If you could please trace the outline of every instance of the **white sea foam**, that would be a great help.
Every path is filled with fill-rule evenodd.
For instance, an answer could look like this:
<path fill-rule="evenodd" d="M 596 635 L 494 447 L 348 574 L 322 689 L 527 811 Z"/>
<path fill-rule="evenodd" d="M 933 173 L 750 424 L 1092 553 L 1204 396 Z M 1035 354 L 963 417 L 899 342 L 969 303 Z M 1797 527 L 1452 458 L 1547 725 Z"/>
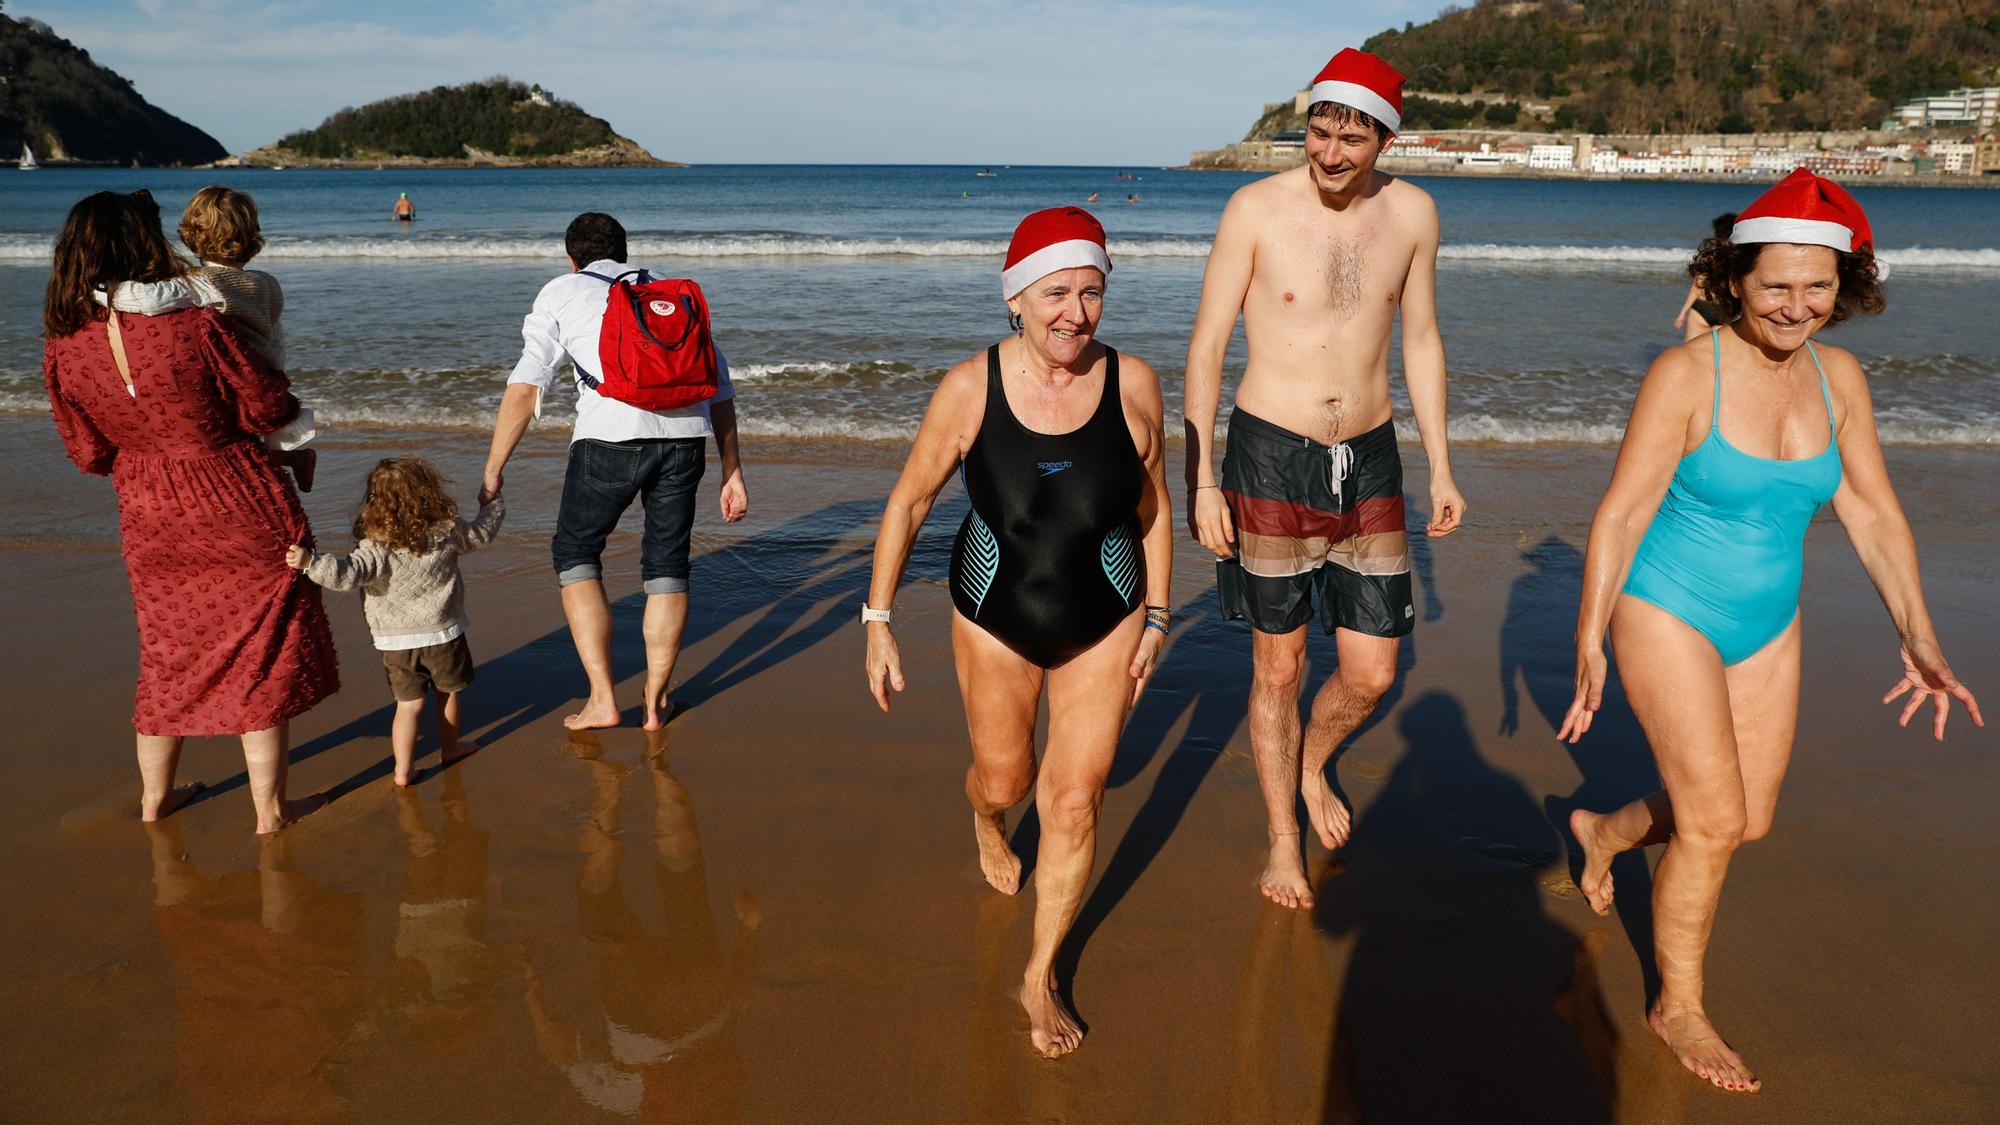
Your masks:
<path fill-rule="evenodd" d="M 726 232 L 713 234 L 634 235 L 629 246 L 634 257 L 648 260 L 824 257 L 861 259 L 903 257 L 950 259 L 992 259 L 1005 255 L 1005 239 L 872 238 Z M 476 259 L 507 260 L 553 260 L 561 257 L 560 241 L 549 237 L 444 236 L 365 238 L 338 236 L 295 238 L 273 237 L 262 254 L 263 259 L 429 261 Z M 1440 249 L 1441 259 L 1496 264 L 1686 264 L 1692 247 L 1463 243 L 1446 242 Z M 1885 250 L 1883 258 L 1898 268 L 2000 270 L 2000 248 L 1955 249 L 1915 247 Z M 1144 237 L 1112 240 L 1109 247 L 1114 259 L 1184 259 L 1205 257 L 1210 241 L 1196 238 Z M 0 262 L 47 262 L 53 240 L 40 235 L 0 234 Z"/>
<path fill-rule="evenodd" d="M 738 416 L 746 436 L 840 441 L 907 442 L 914 436 L 922 405 L 915 403 L 905 419 L 864 418 L 851 411 L 819 409 L 819 404 L 766 401 Z M 1567 444 L 1612 446 L 1622 439 L 1624 420 L 1527 418 L 1481 413 L 1459 413 L 1450 422 L 1452 440 L 1465 443 L 1515 445 Z M 313 401 L 322 434 L 330 438 L 346 426 L 422 430 L 484 430 L 492 426 L 492 404 L 483 402 L 444 407 L 428 406 L 417 414 L 398 404 L 347 403 L 317 396 Z M 1892 409 L 1879 415 L 1879 429 L 1885 443 L 1898 446 L 2000 446 L 2000 417 L 1950 419 L 1917 410 L 1902 416 Z M 45 396 L 38 390 L 0 390 L 0 414 L 40 414 L 49 410 Z M 536 429 L 560 433 L 572 423 L 574 417 L 562 404 L 552 402 L 536 425 Z M 1406 418 L 1398 420 L 1399 438 L 1412 443 L 1419 440 L 1414 424 Z"/>

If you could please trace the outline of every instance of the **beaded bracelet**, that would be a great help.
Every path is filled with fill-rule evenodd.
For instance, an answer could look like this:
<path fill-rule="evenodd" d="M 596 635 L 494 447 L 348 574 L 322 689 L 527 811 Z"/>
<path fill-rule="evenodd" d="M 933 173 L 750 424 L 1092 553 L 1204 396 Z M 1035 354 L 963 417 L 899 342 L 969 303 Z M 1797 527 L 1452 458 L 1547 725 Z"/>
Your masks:
<path fill-rule="evenodd" d="M 1154 629 L 1159 631 L 1165 635 L 1169 632 L 1167 625 L 1159 620 L 1154 618 L 1149 617 L 1145 623 L 1144 629 Z"/>

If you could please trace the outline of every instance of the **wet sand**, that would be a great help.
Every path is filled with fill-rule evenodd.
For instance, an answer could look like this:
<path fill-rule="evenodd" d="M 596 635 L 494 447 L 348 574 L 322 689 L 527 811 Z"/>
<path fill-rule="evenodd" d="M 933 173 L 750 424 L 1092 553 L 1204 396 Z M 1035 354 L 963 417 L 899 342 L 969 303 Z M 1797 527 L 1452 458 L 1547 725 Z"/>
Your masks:
<path fill-rule="evenodd" d="M 759 443 L 749 448 L 752 518 L 725 528 L 704 489 L 692 621 L 674 695 L 685 707 L 663 739 L 628 728 L 573 738 L 559 724 L 583 692 L 547 566 L 562 438 L 538 431 L 509 472 L 510 521 L 500 544 L 465 560 L 478 678 L 465 707 L 480 754 L 442 773 L 426 736 L 423 780 L 406 796 L 389 784 L 387 691 L 353 599 L 329 594 L 346 689 L 294 725 L 293 793 L 331 790 L 334 804 L 269 845 L 255 840 L 235 742 L 191 741 L 181 772 L 216 791 L 154 832 L 138 826 L 128 718 L 135 648 L 109 484 L 72 473 L 43 417 L 0 417 L 0 448 L 20 472 L 0 510 L 0 701 L 11 724 L 0 840 L 12 862 L 10 920 L 0 938 L 0 1119 L 475 1120 L 1683 1121 L 1972 1120 L 2000 1117 L 1999 990 L 1986 966 L 2000 933 L 1990 811 L 2000 799 L 1995 735 L 1956 721 L 1947 743 L 1899 730 L 1875 701 L 1896 675 L 1894 637 L 1836 523 L 1816 524 L 1808 542 L 1806 697 L 1798 748 L 1774 833 L 1734 862 L 1710 959 L 1711 1012 L 1766 1083 L 1754 1099 L 1718 1093 L 1686 1074 L 1645 1028 L 1646 865 L 1634 856 L 1618 869 L 1619 915 L 1598 920 L 1573 889 L 1556 827 L 1574 801 L 1603 808 L 1650 785 L 1651 764 L 1619 699 L 1574 752 L 1552 740 L 1567 694 L 1580 550 L 1611 449 L 1462 447 L 1454 452 L 1474 516 L 1468 531 L 1420 552 L 1420 623 L 1392 699 L 1336 764 L 1358 824 L 1339 865 L 1316 853 L 1320 903 L 1310 915 L 1264 906 L 1255 894 L 1262 817 L 1244 728 L 1248 635 L 1213 619 L 1212 569 L 1186 550 L 1177 560 L 1175 640 L 1122 742 L 1104 810 L 1097 875 L 1065 957 L 1088 1036 L 1079 1054 L 1053 1064 L 1033 1057 L 1012 991 L 1027 953 L 1033 892 L 1003 899 L 980 882 L 960 788 L 968 754 L 947 642 L 946 551 L 963 502 L 953 485 L 920 546 L 897 615 L 911 686 L 884 718 L 863 692 L 858 624 L 873 527 L 901 450 Z M 1948 653 L 1958 671 L 2000 711 L 1992 451 L 1890 451 Z M 325 542 L 341 547 L 366 465 L 419 443 L 471 492 L 485 441 L 478 434 L 328 433 L 309 511 Z M 615 657 L 628 710 L 638 703 L 636 514 L 607 557 L 620 628 Z M 1331 667 L 1331 645 L 1314 641 L 1314 685 Z"/>

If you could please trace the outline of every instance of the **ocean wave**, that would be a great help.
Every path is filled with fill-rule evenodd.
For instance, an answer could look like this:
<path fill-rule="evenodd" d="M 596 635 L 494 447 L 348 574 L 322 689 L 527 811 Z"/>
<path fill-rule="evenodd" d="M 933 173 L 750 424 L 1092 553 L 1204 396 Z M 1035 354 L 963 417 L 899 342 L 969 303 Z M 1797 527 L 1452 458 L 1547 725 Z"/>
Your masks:
<path fill-rule="evenodd" d="M 719 233 L 636 234 L 629 240 L 632 256 L 642 259 L 827 258 L 884 258 L 991 259 L 1003 256 L 1008 242 L 999 238 L 838 237 L 795 234 Z M 546 261 L 560 257 L 560 240 L 548 237 L 443 235 L 432 237 L 370 237 L 328 236 L 271 238 L 260 258 L 270 260 L 347 260 L 436 261 L 473 259 Z M 1564 264 L 1629 264 L 1682 265 L 1688 261 L 1692 247 L 1610 246 L 1472 243 L 1446 242 L 1439 248 L 1441 259 L 1503 265 Z M 2000 248 L 1961 249 L 1912 247 L 1888 250 L 1881 256 L 1895 267 L 1911 269 L 2000 269 Z M 1186 259 L 1206 257 L 1211 245 L 1206 238 L 1146 236 L 1110 241 L 1113 259 Z M 53 239 L 40 235 L 0 234 L 0 262 L 47 262 Z"/>
<path fill-rule="evenodd" d="M 914 438 L 922 407 L 914 401 L 907 418 L 863 418 L 853 411 L 817 409 L 803 404 L 764 405 L 738 415 L 744 436 L 853 442 L 906 442 Z M 1617 444 L 1623 437 L 1623 418 L 1529 418 L 1467 411 L 1450 419 L 1451 440 L 1474 444 L 1523 445 L 1568 444 L 1607 446 Z M 314 397 L 313 403 L 323 439 L 336 440 L 341 427 L 424 430 L 489 430 L 495 409 L 490 402 L 468 402 L 452 406 L 428 406 L 417 412 L 395 404 L 355 404 Z M 2000 446 L 2000 417 L 1953 418 L 1923 410 L 1881 412 L 1877 421 L 1883 442 L 1897 447 Z M 39 391 L 0 391 L 0 414 L 46 414 L 47 400 Z M 563 404 L 551 402 L 534 428 L 559 433 L 573 424 L 573 415 Z M 1397 420 L 1398 436 L 1407 443 L 1420 440 L 1414 424 L 1407 417 Z"/>
<path fill-rule="evenodd" d="M 628 242 L 631 256 L 641 260 L 777 257 L 889 258 L 896 257 L 991 259 L 1005 256 L 1006 239 L 868 238 L 800 235 L 724 234 L 633 235 Z M 447 236 L 416 238 L 362 238 L 339 236 L 292 238 L 272 236 L 259 260 L 370 260 L 415 261 L 479 259 L 547 261 L 561 257 L 561 241 L 551 237 Z M 1209 252 L 1208 239 L 1141 238 L 1111 241 L 1109 250 L 1117 258 L 1201 258 Z M 53 238 L 38 235 L 0 234 L 0 262 L 47 262 Z"/>
<path fill-rule="evenodd" d="M 1619 263 L 1684 265 L 1692 258 L 1692 248 L 1667 248 L 1636 246 L 1524 245 L 1445 243 L 1439 248 L 1440 259 L 1494 263 L 1615 264 Z M 2000 269 L 2000 248 L 1955 249 L 1914 247 L 1886 250 L 1880 256 L 1893 267 L 1911 269 L 1962 269 L 1985 270 Z"/>

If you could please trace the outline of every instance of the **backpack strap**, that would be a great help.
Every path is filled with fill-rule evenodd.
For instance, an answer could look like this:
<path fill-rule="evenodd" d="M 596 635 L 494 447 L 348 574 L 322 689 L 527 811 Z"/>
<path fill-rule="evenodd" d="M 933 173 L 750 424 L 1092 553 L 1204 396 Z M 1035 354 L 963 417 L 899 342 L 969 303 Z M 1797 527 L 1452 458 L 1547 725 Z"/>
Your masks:
<path fill-rule="evenodd" d="M 577 270 L 579 274 L 604 282 L 609 286 L 614 286 L 620 281 L 630 277 L 638 277 L 642 284 L 651 280 L 649 272 L 644 269 L 634 269 L 612 276 L 587 270 Z M 579 382 L 592 391 L 597 390 L 602 381 L 592 374 L 572 356 L 571 360 Z"/>

